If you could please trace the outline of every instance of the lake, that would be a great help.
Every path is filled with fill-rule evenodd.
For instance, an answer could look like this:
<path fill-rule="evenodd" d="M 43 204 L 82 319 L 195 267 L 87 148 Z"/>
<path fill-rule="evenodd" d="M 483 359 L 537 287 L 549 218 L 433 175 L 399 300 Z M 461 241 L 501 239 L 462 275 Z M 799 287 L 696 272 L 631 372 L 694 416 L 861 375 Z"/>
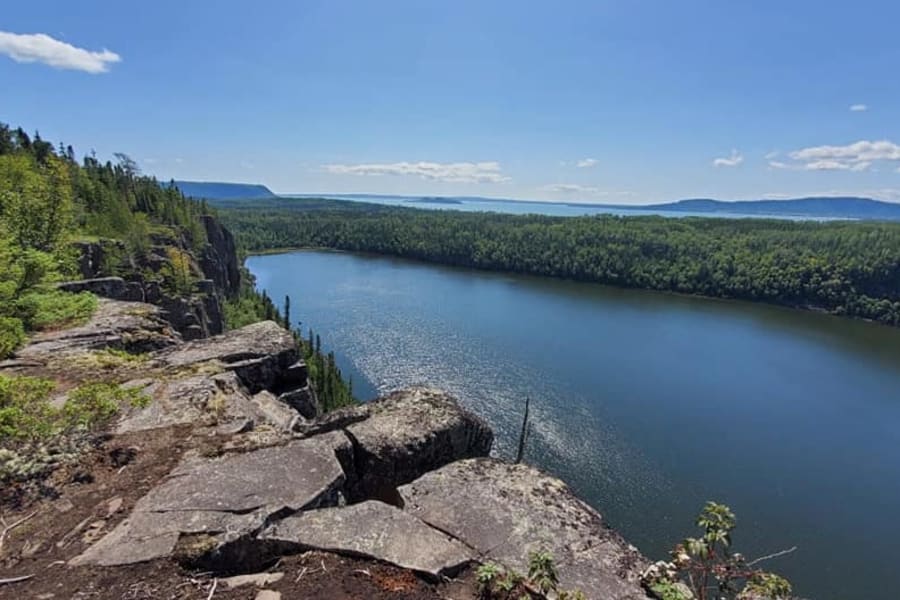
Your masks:
<path fill-rule="evenodd" d="M 792 579 L 798 594 L 819 600 L 895 598 L 900 585 L 897 543 L 900 533 L 900 330 L 853 320 L 741 302 L 720 301 L 554 280 L 450 268 L 390 258 L 309 251 L 249 258 L 246 265 L 273 299 L 291 295 L 292 315 L 319 333 L 362 398 L 417 383 L 446 389 L 490 423 L 496 434 L 495 455 L 511 457 L 526 396 L 532 398 L 532 430 L 526 460 L 563 478 L 629 540 L 653 559 L 663 558 L 674 543 L 694 533 L 693 520 L 706 499 L 728 503 L 739 517 L 734 547 L 750 558 L 797 546 L 796 552 L 764 564 Z"/>
<path fill-rule="evenodd" d="M 538 214 L 550 216 L 575 217 L 588 215 L 609 214 L 620 216 L 643 216 L 654 215 L 672 218 L 697 217 L 722 218 L 753 218 L 776 219 L 796 221 L 822 221 L 841 220 L 830 217 L 789 215 L 785 214 L 754 214 L 668 210 L 625 206 L 534 201 L 508 200 L 470 197 L 454 199 L 364 194 L 290 194 L 283 197 L 308 198 L 323 198 L 361 202 L 391 206 L 436 210 L 454 210 L 468 212 L 492 212 L 521 215 L 530 214 Z"/>

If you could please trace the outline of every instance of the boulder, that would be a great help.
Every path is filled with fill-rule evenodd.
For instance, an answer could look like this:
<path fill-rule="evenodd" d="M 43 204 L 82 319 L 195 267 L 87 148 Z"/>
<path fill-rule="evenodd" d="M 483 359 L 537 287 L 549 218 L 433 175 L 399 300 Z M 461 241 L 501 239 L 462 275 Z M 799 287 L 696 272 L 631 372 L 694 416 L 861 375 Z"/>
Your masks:
<path fill-rule="evenodd" d="M 475 415 L 463 409 L 455 399 L 442 391 L 423 387 L 414 387 L 395 392 L 366 404 L 355 410 L 366 415 L 366 419 L 351 423 L 344 429 L 354 445 L 358 479 L 350 496 L 355 499 L 376 498 L 394 501 L 395 487 L 409 482 L 432 470 L 460 459 L 489 455 L 494 436 L 488 425 Z"/>
<path fill-rule="evenodd" d="M 244 385 L 253 393 L 277 387 L 285 371 L 298 360 L 299 355 L 295 341 L 291 333 L 272 321 L 262 321 L 221 335 L 184 344 L 159 355 L 158 360 L 163 366 L 179 369 L 189 369 L 204 363 L 213 363 L 236 373 Z"/>
<path fill-rule="evenodd" d="M 165 480 L 137 502 L 130 516 L 109 533 L 73 560 L 71 564 L 115 565 L 130 564 L 174 555 L 176 551 L 192 564 L 215 565 L 219 568 L 234 569 L 258 567 L 253 557 L 244 556 L 241 542 L 261 530 L 265 524 L 299 511 L 337 505 L 343 501 L 344 474 L 339 455 L 345 459 L 350 451 L 348 440 L 339 432 L 240 454 L 229 454 L 216 458 L 199 458 L 186 461 L 170 473 Z"/>
<path fill-rule="evenodd" d="M 426 574 L 436 578 L 441 575 L 452 575 L 476 558 L 473 551 L 449 536 L 425 524 L 408 513 L 393 506 L 376 501 L 368 501 L 356 505 L 302 512 L 282 520 L 262 532 L 257 539 L 279 547 L 284 551 L 303 551 L 312 549 L 372 558 Z"/>
<path fill-rule="evenodd" d="M 561 589 L 579 589 L 589 598 L 616 600 L 635 600 L 648 598 L 640 583 L 640 574 L 648 563 L 640 553 L 604 524 L 600 515 L 575 496 L 563 482 L 527 465 L 511 464 L 494 459 L 481 458 L 459 461 L 427 474 L 398 490 L 405 510 L 428 524 L 449 534 L 474 549 L 486 561 L 495 561 L 521 573 L 527 573 L 529 552 L 543 550 L 551 552 L 558 569 Z"/>

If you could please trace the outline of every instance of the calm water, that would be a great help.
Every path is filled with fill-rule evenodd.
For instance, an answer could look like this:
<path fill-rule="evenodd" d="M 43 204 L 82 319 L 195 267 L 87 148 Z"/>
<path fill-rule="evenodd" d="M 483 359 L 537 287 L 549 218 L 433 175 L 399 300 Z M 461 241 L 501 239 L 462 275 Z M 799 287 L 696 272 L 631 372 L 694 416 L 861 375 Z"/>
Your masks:
<path fill-rule="evenodd" d="M 511 455 L 525 396 L 532 397 L 534 431 L 526 459 L 564 478 L 633 543 L 654 559 L 691 531 L 694 517 L 705 499 L 727 502 L 738 514 L 737 548 L 752 557 L 797 545 L 796 553 L 766 563 L 793 579 L 797 593 L 820 600 L 895 598 L 900 585 L 900 520 L 896 512 L 900 504 L 900 330 L 826 316 L 742 303 L 706 300 L 599 286 L 439 267 L 393 259 L 326 252 L 303 252 L 249 258 L 248 266 L 273 299 L 291 294 L 293 315 L 321 334 L 362 397 L 420 382 L 447 389 L 490 422 L 498 436 L 495 454 Z"/>
<path fill-rule="evenodd" d="M 571 217 L 601 214 L 609 214 L 623 216 L 640 216 L 655 215 L 673 218 L 693 217 L 734 218 L 770 218 L 797 221 L 809 220 L 816 221 L 837 220 L 827 217 L 727 213 L 672 211 L 652 209 L 631 208 L 619 206 L 586 205 L 568 204 L 553 202 L 507 201 L 482 198 L 464 198 L 453 204 L 422 202 L 420 197 L 350 194 L 295 194 L 287 197 L 309 197 L 348 200 L 392 206 L 437 210 L 455 210 L 467 212 L 493 212 L 511 214 L 535 214 Z"/>

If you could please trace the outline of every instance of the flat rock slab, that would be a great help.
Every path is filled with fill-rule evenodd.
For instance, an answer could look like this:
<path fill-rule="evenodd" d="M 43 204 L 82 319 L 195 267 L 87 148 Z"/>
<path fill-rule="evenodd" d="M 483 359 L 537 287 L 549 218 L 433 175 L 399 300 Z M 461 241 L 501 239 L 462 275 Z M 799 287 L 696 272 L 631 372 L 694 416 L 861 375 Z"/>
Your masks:
<path fill-rule="evenodd" d="M 474 553 L 462 543 L 427 525 L 410 514 L 393 506 L 376 501 L 368 501 L 356 505 L 303 512 L 280 521 L 263 532 L 258 539 L 301 550 L 313 549 L 372 558 L 436 577 L 443 574 L 452 574 L 476 558 Z"/>
<path fill-rule="evenodd" d="M 205 535 L 212 539 L 212 546 L 204 550 L 210 551 L 259 531 L 269 520 L 301 510 L 338 505 L 341 501 L 345 478 L 338 455 L 352 452 L 349 443 L 341 433 L 334 433 L 241 454 L 234 454 L 212 459 L 196 459 L 187 461 L 172 471 L 166 479 L 138 502 L 128 519 L 74 560 L 73 564 L 117 565 L 134 563 L 172 555 L 180 539 L 186 535 Z"/>
<path fill-rule="evenodd" d="M 160 315 L 160 310 L 152 305 L 136 302 L 127 302 L 104 299 L 99 299 L 97 309 L 88 322 L 83 325 L 63 330 L 38 333 L 31 338 L 30 343 L 15 353 L 17 357 L 30 360 L 49 360 L 62 356 L 109 348 L 134 352 L 146 352 L 175 345 L 181 342 L 181 338 Z"/>
<path fill-rule="evenodd" d="M 124 386 L 140 388 L 152 400 L 143 408 L 134 407 L 128 408 L 117 424 L 115 432 L 119 434 L 181 424 L 189 424 L 227 429 L 233 425 L 247 423 L 252 429 L 263 423 L 287 432 L 296 414 L 288 407 L 280 403 L 270 394 L 263 392 L 252 398 L 235 374 L 229 371 L 212 375 L 198 375 L 180 378 L 162 377 L 128 382 Z"/>
<path fill-rule="evenodd" d="M 463 409 L 454 398 L 442 391 L 423 387 L 413 387 L 384 396 L 348 413 L 347 417 L 357 417 L 359 412 L 365 412 L 364 420 L 349 418 L 345 429 L 356 449 L 356 469 L 359 477 L 353 496 L 358 499 L 369 498 L 390 499 L 393 489 L 439 467 L 460 459 L 488 455 L 493 441 L 493 434 L 488 425 L 475 415 Z"/>
<path fill-rule="evenodd" d="M 273 321 L 263 321 L 234 330 L 221 335 L 194 341 L 176 347 L 157 356 L 158 365 L 175 369 L 189 369 L 203 363 L 215 362 L 223 368 L 235 372 L 252 393 L 276 387 L 282 378 L 289 377 L 289 369 L 298 362 L 299 352 L 292 334 Z"/>
<path fill-rule="evenodd" d="M 487 560 L 495 561 L 521 573 L 527 573 L 529 552 L 547 549 L 552 554 L 557 564 L 562 589 L 580 589 L 589 599 L 632 600 L 648 598 L 640 585 L 640 573 L 647 563 L 637 550 L 604 525 L 600 515 L 576 497 L 563 482 L 526 465 L 515 465 L 492 459 L 470 459 L 457 462 L 430 473 L 399 489 L 405 510 L 429 524 L 448 533 L 473 548 Z"/>

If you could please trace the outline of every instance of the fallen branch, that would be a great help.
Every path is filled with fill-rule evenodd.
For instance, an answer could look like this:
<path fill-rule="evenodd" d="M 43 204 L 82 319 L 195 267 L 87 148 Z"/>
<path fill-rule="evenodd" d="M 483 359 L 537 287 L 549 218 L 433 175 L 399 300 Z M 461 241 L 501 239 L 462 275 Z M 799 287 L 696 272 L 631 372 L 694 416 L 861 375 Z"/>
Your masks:
<path fill-rule="evenodd" d="M 38 511 L 36 511 L 28 515 L 9 525 L 7 525 L 6 520 L 0 516 L 0 523 L 5 527 L 0 534 L 0 555 L 2 555 L 3 547 L 7 534 L 36 515 Z"/>
<path fill-rule="evenodd" d="M 0 579 L 0 585 L 10 584 L 28 580 L 34 577 L 34 575 L 27 575 L 25 576 L 14 577 L 12 578 Z"/>
<path fill-rule="evenodd" d="M 795 545 L 794 547 L 764 556 L 755 559 L 745 564 L 747 567 L 751 567 L 756 564 L 763 561 L 775 558 L 792 553 L 798 549 Z"/>
<path fill-rule="evenodd" d="M 218 578 L 214 579 L 208 595 L 206 600 L 211 600 L 216 590 L 218 579 L 216 579 Z"/>

